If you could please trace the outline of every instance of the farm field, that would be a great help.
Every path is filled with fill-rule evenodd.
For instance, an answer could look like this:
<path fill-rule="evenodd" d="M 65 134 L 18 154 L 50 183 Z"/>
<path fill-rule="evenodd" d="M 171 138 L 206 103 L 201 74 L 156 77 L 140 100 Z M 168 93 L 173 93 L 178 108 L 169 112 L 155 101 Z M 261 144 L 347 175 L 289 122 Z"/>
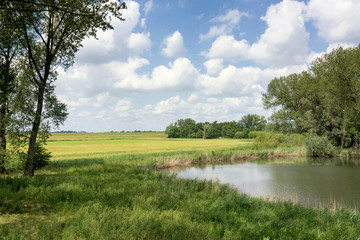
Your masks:
<path fill-rule="evenodd" d="M 71 158 L 76 157 L 88 156 L 92 154 L 102 155 L 125 154 L 137 154 L 185 151 L 210 151 L 224 149 L 230 149 L 242 146 L 250 146 L 251 142 L 250 140 L 229 139 L 170 139 L 162 132 L 140 132 L 138 133 L 54 133 L 48 141 L 47 148 L 52 154 L 55 160 L 71 156 Z"/>
<path fill-rule="evenodd" d="M 157 167 L 175 159 L 187 158 L 196 161 L 202 158 L 216 160 L 226 159 L 233 155 L 250 154 L 251 140 L 217 139 L 213 140 L 193 139 L 167 139 L 163 133 L 100 133 L 62 134 L 52 135 L 47 147 L 54 157 L 48 166 L 35 172 L 35 177 L 25 177 L 18 173 L 0 177 L 0 239 L 357 239 L 360 234 L 360 213 L 345 209 L 337 210 L 309 208 L 287 202 L 272 202 L 258 198 L 254 198 L 241 194 L 229 185 L 223 185 L 213 181 L 182 179 L 174 175 L 159 171 Z"/>

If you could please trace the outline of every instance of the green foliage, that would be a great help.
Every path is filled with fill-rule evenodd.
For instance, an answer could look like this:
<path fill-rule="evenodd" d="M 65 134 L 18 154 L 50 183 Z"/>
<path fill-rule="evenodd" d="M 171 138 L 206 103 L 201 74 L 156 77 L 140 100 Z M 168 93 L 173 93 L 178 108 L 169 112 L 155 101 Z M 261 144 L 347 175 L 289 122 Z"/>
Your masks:
<path fill-rule="evenodd" d="M 263 131 L 265 128 L 267 121 L 266 121 L 264 116 L 260 116 L 256 114 L 250 114 L 243 116 L 241 120 L 239 121 L 240 129 L 244 129 L 245 128 L 250 129 L 250 131 Z"/>
<path fill-rule="evenodd" d="M 358 146 L 360 137 L 360 125 L 358 118 L 360 115 L 360 45 L 345 49 L 339 47 L 328 53 L 318 58 L 311 63 L 309 71 L 275 78 L 269 83 L 267 93 L 263 94 L 263 103 L 266 109 L 273 108 L 277 110 L 271 118 L 270 124 L 267 126 L 267 130 L 288 133 L 294 132 L 298 133 L 302 133 L 306 132 L 312 134 L 326 137 L 339 146 L 343 147 Z"/>
<path fill-rule="evenodd" d="M 264 132 L 258 132 L 256 137 L 255 140 L 252 145 L 252 149 L 263 149 L 270 148 L 285 147 L 302 146 L 304 143 L 304 136 L 299 134 L 284 134 L 280 133 Z"/>
<path fill-rule="evenodd" d="M 239 131 L 235 133 L 234 138 L 239 139 L 245 139 L 249 138 L 250 129 L 246 128 L 244 128 L 243 131 Z"/>
<path fill-rule="evenodd" d="M 266 121 L 264 116 L 260 116 L 255 114 L 248 114 L 242 118 L 239 122 L 235 122 L 235 121 L 219 123 L 216 121 L 213 122 L 197 123 L 193 120 L 189 118 L 185 119 L 180 119 L 166 127 L 165 133 L 167 134 L 169 138 L 197 138 L 212 139 L 221 137 L 228 138 L 248 138 L 249 131 L 261 131 L 265 129 Z"/>
<path fill-rule="evenodd" d="M 180 132 L 178 127 L 173 125 L 172 123 L 171 125 L 167 126 L 165 132 L 168 136 L 168 138 L 179 138 L 180 136 Z"/>
<path fill-rule="evenodd" d="M 253 139 L 255 139 L 260 132 L 261 134 L 261 131 L 252 131 L 248 133 L 248 138 Z"/>
<path fill-rule="evenodd" d="M 50 154 L 45 147 L 38 142 L 36 145 L 34 157 L 34 169 L 39 169 L 44 167 L 48 165 L 49 165 L 50 160 L 51 156 L 51 152 Z"/>
<path fill-rule="evenodd" d="M 306 138 L 305 141 L 306 149 L 308 154 L 314 157 L 325 157 L 334 156 L 339 153 L 338 149 L 334 146 L 331 143 L 326 137 L 322 136 L 317 136 L 313 135 Z"/>

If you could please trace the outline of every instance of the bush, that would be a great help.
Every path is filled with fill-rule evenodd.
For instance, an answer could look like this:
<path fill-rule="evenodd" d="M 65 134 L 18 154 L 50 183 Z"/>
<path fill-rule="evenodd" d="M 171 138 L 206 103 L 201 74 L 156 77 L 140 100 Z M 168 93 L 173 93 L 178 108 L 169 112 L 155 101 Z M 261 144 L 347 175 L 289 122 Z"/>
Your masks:
<path fill-rule="evenodd" d="M 303 135 L 298 134 L 294 134 L 286 135 L 281 133 L 263 132 L 257 132 L 255 140 L 253 144 L 252 145 L 252 149 L 273 148 L 279 147 L 283 147 L 302 146 L 304 143 L 304 139 Z"/>
<path fill-rule="evenodd" d="M 318 136 L 314 135 L 316 136 L 311 136 L 306 138 L 305 141 L 306 149 L 308 154 L 313 156 L 316 157 L 320 157 L 335 156 L 338 152 L 337 148 L 331 144 L 331 143 L 326 137 L 320 136 Z"/>
<path fill-rule="evenodd" d="M 247 128 L 246 127 L 243 131 L 239 131 L 235 133 L 234 138 L 237 139 L 245 139 L 249 138 L 249 134 L 250 130 Z"/>
<path fill-rule="evenodd" d="M 46 150 L 41 144 L 36 144 L 35 152 L 34 157 L 34 169 L 39 169 L 44 167 L 48 165 L 51 157 L 51 153 Z"/>
<path fill-rule="evenodd" d="M 255 139 L 257 136 L 259 132 L 260 134 L 260 131 L 252 131 L 248 134 L 248 138 L 253 139 Z"/>

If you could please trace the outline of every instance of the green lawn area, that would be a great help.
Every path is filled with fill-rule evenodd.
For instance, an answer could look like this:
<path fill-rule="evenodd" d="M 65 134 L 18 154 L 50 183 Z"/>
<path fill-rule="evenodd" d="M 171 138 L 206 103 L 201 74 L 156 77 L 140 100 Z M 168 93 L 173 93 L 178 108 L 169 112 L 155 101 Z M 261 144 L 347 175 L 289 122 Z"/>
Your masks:
<path fill-rule="evenodd" d="M 208 181 L 184 179 L 156 170 L 156 166 L 159 162 L 182 158 L 191 158 L 195 160 L 205 156 L 220 159 L 245 152 L 250 153 L 250 142 L 246 140 L 220 139 L 211 140 L 195 139 L 167 139 L 163 133 L 91 133 L 87 134 L 53 134 L 47 146 L 54 156 L 49 166 L 36 172 L 34 177 L 23 177 L 19 172 L 0 177 L 0 239 L 357 239 L 360 235 L 360 213 L 345 209 L 337 210 L 308 208 L 287 202 L 271 202 L 240 194 L 230 186 Z"/>

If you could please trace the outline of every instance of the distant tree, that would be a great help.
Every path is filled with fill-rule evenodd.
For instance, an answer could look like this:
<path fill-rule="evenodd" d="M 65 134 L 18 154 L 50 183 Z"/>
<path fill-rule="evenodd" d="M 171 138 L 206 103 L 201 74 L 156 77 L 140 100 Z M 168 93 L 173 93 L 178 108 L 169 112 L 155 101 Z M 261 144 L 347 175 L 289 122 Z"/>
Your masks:
<path fill-rule="evenodd" d="M 222 128 L 222 136 L 226 138 L 233 138 L 236 132 L 239 131 L 239 125 L 234 121 L 230 122 L 227 122 L 223 123 Z"/>
<path fill-rule="evenodd" d="M 214 122 L 210 124 L 208 123 L 206 124 L 207 128 L 205 132 L 205 138 L 208 139 L 219 138 L 221 135 L 221 125 L 215 121 Z"/>
<path fill-rule="evenodd" d="M 183 138 L 189 138 L 190 136 L 191 135 L 197 132 L 198 129 L 197 128 L 196 122 L 190 118 L 185 118 L 187 119 L 180 119 L 176 122 L 175 123 L 175 127 L 176 125 L 179 129 L 180 133 L 180 137 Z"/>
<path fill-rule="evenodd" d="M 243 116 L 239 123 L 241 129 L 246 128 L 247 128 L 251 131 L 263 131 L 265 128 L 267 122 L 264 116 L 260 116 L 256 114 L 249 114 L 244 116 Z"/>
<path fill-rule="evenodd" d="M 169 124 L 171 125 L 167 126 L 165 132 L 168 136 L 168 138 L 179 138 L 180 136 L 180 131 L 178 127 L 173 125 L 174 124 Z"/>

